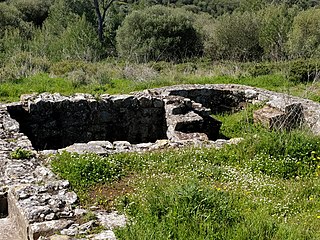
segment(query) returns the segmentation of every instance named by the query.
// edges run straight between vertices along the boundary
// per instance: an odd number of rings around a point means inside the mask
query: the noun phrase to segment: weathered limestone
[[[220,113],[226,111],[236,111],[242,108],[247,103],[267,103],[267,105],[285,113],[291,118],[297,117],[299,119],[297,122],[293,121],[294,125],[299,125],[303,124],[308,127],[315,134],[320,134],[320,104],[309,100],[284,94],[247,86],[232,84],[212,84],[200,85],[194,84],[196,85],[180,85],[149,90],[150,94],[156,94],[164,96],[181,96],[202,104],[205,108],[210,108],[213,113]],[[289,121],[286,123],[281,123],[278,125],[286,125]],[[296,106],[292,110],[289,110],[292,106]]]
[[[215,141],[209,140],[204,140],[197,138],[193,139],[181,140],[174,141],[170,141],[166,139],[158,140],[154,143],[131,144],[128,142],[123,142],[127,145],[115,145],[114,143],[112,148],[103,148],[100,143],[104,141],[97,141],[97,146],[95,140],[88,143],[74,144],[65,148],[57,150],[53,152],[41,151],[40,153],[43,155],[61,153],[64,151],[81,154],[89,153],[93,153],[101,155],[105,155],[119,153],[138,152],[142,152],[158,150],[188,147],[193,146],[191,147],[220,148],[229,144],[236,144],[243,139],[241,138],[233,138],[229,140],[219,139]],[[106,144],[111,144],[110,142],[106,141]],[[121,143],[119,141],[115,143]]]
[[[255,121],[261,123],[265,126],[270,129],[283,130],[289,130],[297,127],[301,127],[304,122],[303,113],[303,108],[301,103],[294,103],[289,105],[285,105],[284,108],[276,107],[272,107],[271,103],[267,103],[269,104],[259,110],[255,111],[253,116]]]
[[[35,239],[72,239],[73,234],[84,233],[96,224],[106,226],[108,230],[96,235],[87,236],[86,239],[115,239],[112,228],[125,225],[125,217],[114,214],[96,213],[98,220],[79,225],[74,219],[85,211],[77,208],[78,200],[76,194],[69,189],[69,183],[56,177],[43,163],[40,156],[65,151],[85,153],[111,154],[121,152],[140,152],[189,146],[222,148],[225,144],[236,144],[242,139],[217,140],[221,123],[210,116],[212,112],[236,111],[242,108],[248,103],[265,103],[265,107],[255,112],[255,119],[270,128],[289,129],[305,124],[316,134],[320,134],[320,104],[307,100],[287,95],[245,86],[244,85],[185,85],[154,89],[128,95],[102,95],[98,100],[87,94],[79,94],[69,97],[53,94],[27,95],[20,97],[22,102],[0,105],[0,239],[30,240]],[[30,159],[13,159],[9,154],[20,148],[32,151],[34,156]],[[52,235],[57,232],[70,235]]]
[[[158,139],[187,140],[199,135],[202,140],[209,139],[211,140],[217,137],[220,125],[218,121],[216,121],[209,115],[208,110],[188,99],[173,96],[165,98],[142,94],[138,95],[124,95],[114,96],[104,95],[98,100],[87,94],[78,94],[71,97],[64,97],[57,94],[42,94],[38,96],[23,97],[24,102],[7,106],[11,116],[20,122],[20,130],[27,135],[36,149],[57,149],[69,146],[74,143],[85,143],[91,141],[107,140],[112,142],[119,141],[127,141],[131,143],[135,143],[154,142]]]
[[[169,96],[164,99],[166,119],[167,123],[167,136],[170,141],[191,140],[189,139],[205,141],[211,139],[217,139],[221,123],[210,116],[210,109],[207,109],[196,103],[187,98],[174,96]]]

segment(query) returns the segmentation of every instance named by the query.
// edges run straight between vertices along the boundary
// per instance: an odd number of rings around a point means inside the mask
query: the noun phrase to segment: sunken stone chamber
[[[154,142],[158,139],[166,139],[166,123],[164,105],[160,99],[151,97],[137,97],[130,95],[119,95],[113,96],[107,95],[103,95],[98,99],[93,98],[93,96],[86,94],[77,94],[72,97],[65,97],[58,94],[46,94],[27,96],[22,97],[20,104],[12,104],[7,107],[8,111],[12,118],[18,121],[20,125],[20,131],[26,134],[31,141],[35,150],[52,149],[60,149],[75,143],[82,143],[99,140],[116,141],[128,141],[131,143]]]
[[[8,206],[7,193],[1,193],[0,191],[0,218],[6,218],[8,215]]]

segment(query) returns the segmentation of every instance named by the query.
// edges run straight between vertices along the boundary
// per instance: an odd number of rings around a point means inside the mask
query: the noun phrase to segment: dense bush
[[[182,7],[189,10],[196,12],[204,12],[208,13],[212,16],[216,17],[222,15],[226,13],[230,13],[239,7],[240,3],[239,2],[241,1],[237,0],[214,0],[216,1],[208,0],[201,0],[203,1],[195,0],[145,0],[140,2],[142,3],[140,4],[147,5],[151,5],[158,4]],[[131,0],[127,0],[128,3]]]
[[[264,57],[268,59],[275,60],[281,60],[285,59],[286,55],[286,45],[288,33],[292,25],[293,18],[295,13],[295,9],[289,9],[284,5],[271,5],[264,9],[259,12],[259,18],[261,23],[259,31],[259,42],[264,51]]]
[[[320,65],[320,61],[318,60],[303,60],[299,60],[291,61],[286,64],[288,79],[295,82],[302,82],[306,83],[307,82],[311,82],[319,79]]]
[[[117,33],[117,48],[120,56],[131,60],[135,60],[139,62],[143,62],[152,60],[157,61],[163,60],[170,61],[176,61],[200,55],[202,51],[202,46],[199,35],[193,25],[194,20],[191,14],[184,10],[180,9],[176,9],[160,6],[156,6],[133,12],[127,16]]]
[[[22,15],[24,20],[28,22],[33,22],[35,25],[40,26],[46,18],[47,18],[49,9],[52,4],[54,0],[10,0],[10,4],[15,7],[20,11]]]
[[[39,73],[46,72],[49,70],[50,64],[48,60],[44,57],[37,57],[33,55],[29,52],[23,52],[21,51],[16,53],[9,58],[8,56],[8,59],[4,67],[0,68],[0,82],[10,81],[30,76]]]
[[[58,1],[51,9],[48,17],[44,23],[42,28],[37,30],[33,39],[30,43],[30,47],[31,51],[41,56],[45,56],[54,61],[59,61],[63,59],[83,60],[90,61],[99,59],[99,50],[101,50],[101,46],[98,40],[94,27],[88,22],[84,16],[80,17],[70,12],[66,4],[62,1]]]
[[[218,18],[215,23],[213,30],[212,37],[210,40],[210,54],[213,59],[227,59],[244,61],[249,60],[256,60],[261,58],[262,54],[262,50],[259,44],[259,22],[256,15],[250,12],[238,13],[240,12],[234,12],[236,13],[224,15]]]
[[[22,18],[23,16],[19,10],[15,7],[5,2],[0,2],[0,39],[4,35],[6,31],[14,29],[17,29],[26,35],[28,35],[29,31],[30,31],[30,26],[25,22],[24,22]]]
[[[291,56],[295,58],[299,57],[303,58],[314,57],[319,57],[320,55],[320,9],[309,9],[301,12],[294,18],[292,30],[289,34],[289,41],[288,45]]]

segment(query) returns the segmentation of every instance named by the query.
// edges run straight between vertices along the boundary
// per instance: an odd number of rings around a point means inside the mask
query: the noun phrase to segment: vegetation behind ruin
[[[318,1],[221,0],[217,1],[151,1],[147,0],[135,1],[101,0],[97,1],[31,0],[25,1],[12,0],[0,2],[0,101],[16,101],[22,93],[43,92],[61,92],[65,94],[71,94],[75,92],[89,92],[96,95],[103,93],[123,93],[153,87],[184,83],[238,83],[261,87],[279,91],[287,91],[315,100],[319,99],[315,83],[318,78],[320,33],[318,29],[320,14]],[[98,3],[99,11],[94,7],[94,3]]]

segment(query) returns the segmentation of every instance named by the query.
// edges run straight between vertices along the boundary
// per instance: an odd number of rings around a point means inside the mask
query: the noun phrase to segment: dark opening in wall
[[[163,103],[158,99],[144,99],[144,101],[131,97],[125,98],[113,98],[99,101],[75,100],[70,99],[62,101],[41,101],[33,103],[28,106],[16,105],[8,106],[8,111],[12,118],[18,121],[20,125],[20,131],[24,133],[30,140],[35,150],[54,149],[60,149],[76,143],[85,143],[91,141],[103,140],[112,142],[117,141],[127,141],[133,144],[149,142],[154,142],[159,139],[167,139],[166,133],[167,129]]]
[[[213,89],[209,88],[207,89],[190,89],[174,90],[170,91],[170,95],[186,97],[198,103],[200,103],[205,107],[210,108],[213,114],[220,114],[226,112],[233,112],[239,110],[245,101],[245,97],[243,92],[239,91],[239,92],[236,91],[234,92],[230,90],[220,89]]]
[[[8,215],[8,208],[7,193],[3,194],[0,194],[0,218],[6,218]]]

